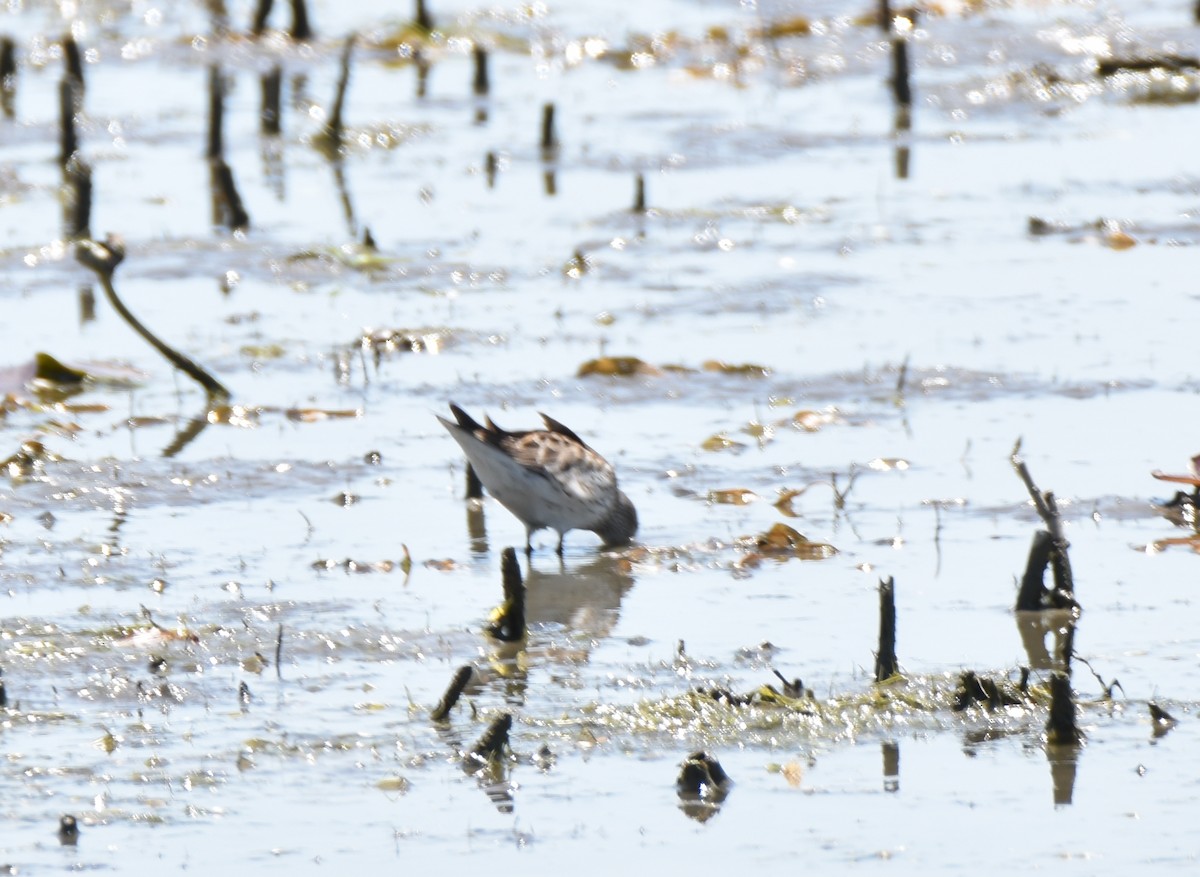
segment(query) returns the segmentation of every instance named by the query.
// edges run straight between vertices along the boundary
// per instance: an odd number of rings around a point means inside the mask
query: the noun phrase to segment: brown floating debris
[[[1075,703],[1069,677],[1063,673],[1054,673],[1050,678],[1051,704],[1049,717],[1046,728],[1048,742],[1053,745],[1072,745],[1080,743],[1084,736],[1077,724]]]
[[[543,104],[541,125],[540,148],[544,159],[554,158],[559,149],[559,142],[555,124],[555,105],[551,103]]]
[[[305,0],[291,0],[292,25],[290,30],[290,34],[293,40],[300,41],[310,40],[313,36],[313,31],[310,24],[307,7]]]
[[[126,307],[118,297],[112,282],[114,272],[125,256],[123,241],[111,234],[104,243],[88,240],[78,242],[75,249],[76,259],[96,274],[111,305],[128,324],[170,362],[202,386],[209,396],[209,401],[226,400],[230,397],[229,391],[214,378],[184,355],[176,351],[148,330]]]
[[[507,546],[502,553],[502,570],[504,602],[494,614],[487,627],[487,632],[492,636],[504,642],[516,642],[522,640],[526,634],[525,605],[525,590],[515,549]]]
[[[435,722],[443,722],[447,719],[450,712],[457,703],[470,679],[472,674],[472,669],[470,665],[464,665],[457,670],[448,688],[430,714],[431,720]]]
[[[875,682],[881,683],[899,674],[896,653],[896,610],[893,578],[889,577],[880,581],[879,587],[880,617],[879,646],[875,663]]]
[[[479,763],[488,763],[503,757],[504,749],[508,746],[512,720],[511,714],[505,713],[493,721],[470,752],[468,757]]]

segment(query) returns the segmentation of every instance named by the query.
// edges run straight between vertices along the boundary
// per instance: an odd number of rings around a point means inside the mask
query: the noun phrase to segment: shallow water
[[[1195,104],[1144,97],[1196,92],[1195,72],[1097,78],[1096,58],[1197,53],[1195,27],[1178,4],[1007,3],[947,7],[921,17],[912,38],[913,129],[895,134],[887,45],[844,4],[653,2],[614,17],[604,4],[511,8],[440,4],[425,97],[416,97],[416,70],[383,45],[410,10],[315,2],[313,44],[212,38],[203,7],[92,6],[65,20],[58,4],[29,3],[0,17],[19,49],[16,115],[0,136],[0,260],[5,367],[29,362],[38,350],[129,381],[100,383],[58,406],[20,386],[0,419],[0,458],[35,437],[59,459],[0,481],[1,553],[4,778],[0,862],[21,873],[73,867],[137,874],[171,868],[425,867],[465,852],[480,864],[595,873],[626,861],[652,867],[810,865],[953,873],[975,866],[1110,873],[1195,866],[1193,714],[1200,697],[1193,604],[1195,553],[1154,504],[1175,491],[1150,470],[1184,473],[1196,448],[1187,428],[1199,385],[1190,330],[1200,194],[1192,152]],[[482,630],[500,595],[500,550],[524,541],[523,526],[496,503],[464,504],[462,457],[434,418],[450,400],[516,429],[549,412],[610,457],[640,513],[639,547],[606,554],[591,533],[570,533],[561,564],[545,531],[526,571],[530,636],[522,650],[496,645]],[[1028,653],[1011,606],[1038,518],[1008,459],[1018,438],[1034,478],[1062,504],[1081,607],[1074,678],[1087,743],[1073,755],[1045,744],[1046,705],[950,711],[958,672],[1043,679],[1034,631]],[[96,288],[94,318],[84,320],[79,291],[93,282],[63,241],[57,164],[58,35],[71,26],[89,54],[80,143],[95,172],[94,233],[121,233],[129,251],[115,284],[131,310],[234,390],[234,421],[208,423],[203,395],[130,331]],[[207,65],[216,60],[228,74],[225,147],[253,225],[244,236],[213,228],[204,151]],[[348,97],[342,196],[331,164],[312,146],[334,91],[341,36],[360,32]],[[838,550],[829,560],[748,563],[738,542],[782,522]],[[700,748],[718,757],[735,782],[720,806],[681,803],[674,783],[684,757]],[[874,690],[879,578],[895,577],[903,683]],[[286,68],[284,134],[274,166],[258,134],[259,73],[276,60]],[[776,680],[772,668],[811,687],[817,712],[721,702],[697,691],[751,692]],[[503,711],[513,713],[512,758],[491,778],[464,772],[461,756]],[[632,378],[577,377],[581,365],[602,354],[638,356],[658,371]],[[470,663],[477,675],[445,728],[428,719],[455,669]],[[469,40],[491,45],[491,97],[470,96]],[[391,328],[422,338],[418,352],[366,352],[362,334]],[[556,102],[561,150],[552,163],[538,155],[537,127],[544,101]],[[811,17],[811,35],[762,40],[762,23]],[[55,822],[68,811],[83,825],[77,847],[59,847]],[[1154,736],[1148,700],[1181,720],[1166,736]],[[636,172],[645,174],[649,213],[630,213]],[[711,502],[713,490],[752,490],[747,506]],[[380,258],[364,262],[354,245],[369,226]],[[775,504],[781,490],[802,488],[788,518]],[[909,146],[909,178],[896,178],[897,148]],[[499,156],[494,188],[484,180],[487,151]],[[760,369],[706,370],[708,360]],[[337,415],[307,423],[300,408]],[[230,4],[238,28],[251,10]]]

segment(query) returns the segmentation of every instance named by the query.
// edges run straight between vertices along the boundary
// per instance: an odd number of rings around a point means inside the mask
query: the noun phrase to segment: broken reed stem
[[[526,636],[525,604],[525,590],[515,549],[507,546],[502,553],[502,573],[504,600],[496,618],[488,625],[488,634],[504,642],[518,642]]]
[[[210,159],[211,184],[214,210],[214,224],[223,225],[231,231],[244,231],[250,227],[250,219],[238,192],[232,170],[222,157]]]
[[[223,79],[220,66],[216,64],[211,64],[208,69],[208,119],[207,142],[205,157],[209,159],[219,159],[223,154],[223,126],[224,94]]]
[[[261,96],[260,129],[262,134],[266,136],[279,136],[281,132],[282,69],[280,65],[276,65],[261,76]]]
[[[481,499],[483,496],[483,486],[472,464],[467,463],[466,472],[466,499]]]
[[[261,36],[265,30],[267,20],[272,10],[274,0],[257,0],[251,27],[251,35],[256,38]]]
[[[77,43],[73,36],[69,34],[63,37],[62,44],[65,74],[75,81],[79,87],[78,96],[81,97],[85,86],[81,54]]]
[[[90,238],[90,214],[92,203],[93,186],[92,181],[92,169],[88,163],[77,154],[68,161],[64,171],[64,180],[67,190],[67,196],[65,208],[65,236],[71,240]]]
[[[892,75],[890,81],[895,101],[898,107],[905,109],[911,108],[912,98],[912,92],[910,82],[907,40],[901,37],[893,37],[891,41],[892,47]]]
[[[487,188],[491,189],[494,188],[496,176],[498,168],[498,160],[494,151],[489,151],[485,157],[485,177]]]
[[[879,0],[878,17],[878,23],[881,30],[885,33],[890,33],[892,22],[892,14],[890,8],[890,0]]]
[[[476,42],[473,46],[472,53],[474,66],[473,87],[473,93],[477,96],[487,96],[490,91],[490,84],[488,66],[488,52]]]
[[[505,713],[491,723],[469,754],[474,759],[480,762],[488,762],[502,757],[504,749],[508,746],[509,738],[512,722],[512,714]]]
[[[304,41],[312,38],[313,32],[309,20],[308,12],[305,0],[291,0],[292,25],[290,31],[292,39],[298,41]]]
[[[1051,703],[1048,721],[1046,726],[1048,742],[1053,745],[1074,745],[1080,743],[1084,736],[1077,724],[1077,712],[1069,677],[1063,673],[1055,673],[1050,677]]]
[[[643,215],[646,211],[646,199],[645,180],[643,175],[640,171],[635,178],[635,194],[632,212]]]
[[[283,643],[283,632],[284,628],[282,623],[279,623],[277,631],[277,636],[274,656],[277,676],[277,679],[282,680],[281,658]]]
[[[438,703],[431,712],[430,717],[433,722],[444,722],[462,694],[472,675],[472,669],[470,665],[464,665],[456,671],[449,686]]]
[[[1044,573],[1053,552],[1053,538],[1047,530],[1039,530],[1035,533],[1030,550],[1026,569],[1023,576],[1015,607],[1015,611],[1037,611],[1046,608],[1043,599],[1045,595]]]
[[[0,38],[0,107],[5,117],[10,119],[14,117],[14,103],[16,88],[16,79],[17,69],[15,53],[15,44],[12,38],[6,35]]]
[[[103,243],[90,240],[79,242],[76,246],[76,259],[96,274],[110,303],[122,318],[145,340],[170,362],[202,386],[208,395],[210,402],[217,400],[224,401],[230,398],[230,392],[214,378],[183,354],[176,351],[148,330],[126,307],[117,295],[112,280],[116,268],[125,257],[124,245],[112,235]]]
[[[559,142],[555,125],[555,106],[552,102],[543,105],[541,125],[540,148],[544,158],[551,158],[559,150]]]
[[[419,29],[427,33],[433,30],[433,21],[426,5],[425,0],[415,0],[415,6],[414,25]]]
[[[77,84],[70,76],[64,76],[59,83],[59,101],[60,143],[59,160],[60,166],[65,172],[70,161],[78,149],[78,140],[75,126],[76,108],[76,93]]]
[[[356,34],[351,34],[346,40],[341,54],[340,65],[340,73],[336,88],[335,96],[329,119],[325,127],[325,136],[328,140],[332,152],[336,153],[340,148],[344,133],[344,114],[345,98],[350,75],[351,57],[356,38]]]
[[[1026,488],[1039,515],[1045,524],[1053,540],[1053,550],[1050,558],[1054,575],[1055,590],[1074,593],[1073,575],[1068,554],[1069,543],[1063,533],[1061,518],[1052,492],[1041,492],[1035,483],[1026,465],[1019,455],[1021,441],[1018,439],[1011,456],[1011,462]]]
[[[898,672],[896,653],[896,613],[893,577],[889,577],[880,581],[879,591],[880,605],[880,621],[879,644],[875,666],[875,681],[879,683],[896,676]]]

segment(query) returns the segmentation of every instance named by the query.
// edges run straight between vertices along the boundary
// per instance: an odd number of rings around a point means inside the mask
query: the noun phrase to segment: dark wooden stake
[[[291,0],[292,24],[290,34],[293,40],[300,41],[305,41],[313,38],[313,31],[310,24],[307,7],[305,0]]]
[[[525,590],[515,549],[507,546],[502,553],[502,571],[504,602],[497,618],[486,628],[489,634],[504,642],[518,642],[526,636],[525,608]]]
[[[265,32],[266,24],[273,7],[274,0],[257,0],[251,27],[251,35],[256,38],[261,36]]]
[[[124,247],[120,240],[110,235],[104,243],[89,240],[77,243],[75,252],[77,260],[96,274],[111,305],[128,324],[170,362],[202,386],[208,394],[210,401],[217,400],[224,401],[230,398],[229,391],[214,378],[184,355],[173,349],[150,332],[125,306],[117,295],[112,281],[115,270],[125,256]]]
[[[899,671],[896,656],[896,614],[894,584],[893,578],[889,576],[886,580],[881,580],[879,585],[880,615],[879,645],[875,665],[875,682],[883,682],[897,675]]]
[[[281,133],[281,125],[282,69],[280,65],[276,65],[261,76],[261,96],[260,129],[263,136],[278,137]]]
[[[488,52],[477,43],[473,45],[472,53],[474,65],[473,92],[476,96],[485,96],[489,94],[490,88],[488,65]]]
[[[908,108],[912,106],[912,92],[910,82],[907,40],[901,37],[893,37],[892,42],[892,74],[890,82],[897,107]]]
[[[1062,673],[1055,673],[1050,677],[1051,699],[1050,713],[1046,728],[1048,742],[1053,745],[1072,745],[1080,743],[1084,736],[1077,724],[1076,707],[1069,677]]]
[[[543,105],[541,125],[540,147],[544,158],[551,158],[559,150],[559,142],[555,126],[555,104],[547,103]]]
[[[456,671],[449,686],[438,703],[431,712],[430,717],[433,722],[444,722],[462,694],[472,675],[472,669],[470,665],[464,665]]]

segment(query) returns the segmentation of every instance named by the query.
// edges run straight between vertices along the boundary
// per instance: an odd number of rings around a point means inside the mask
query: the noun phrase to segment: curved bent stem
[[[124,246],[112,236],[104,243],[89,240],[79,242],[76,248],[77,260],[96,274],[109,301],[117,312],[133,329],[170,362],[202,386],[211,400],[228,400],[231,394],[223,385],[188,357],[172,348],[156,336],[133,315],[119,298],[112,283],[113,273],[124,257]]]

